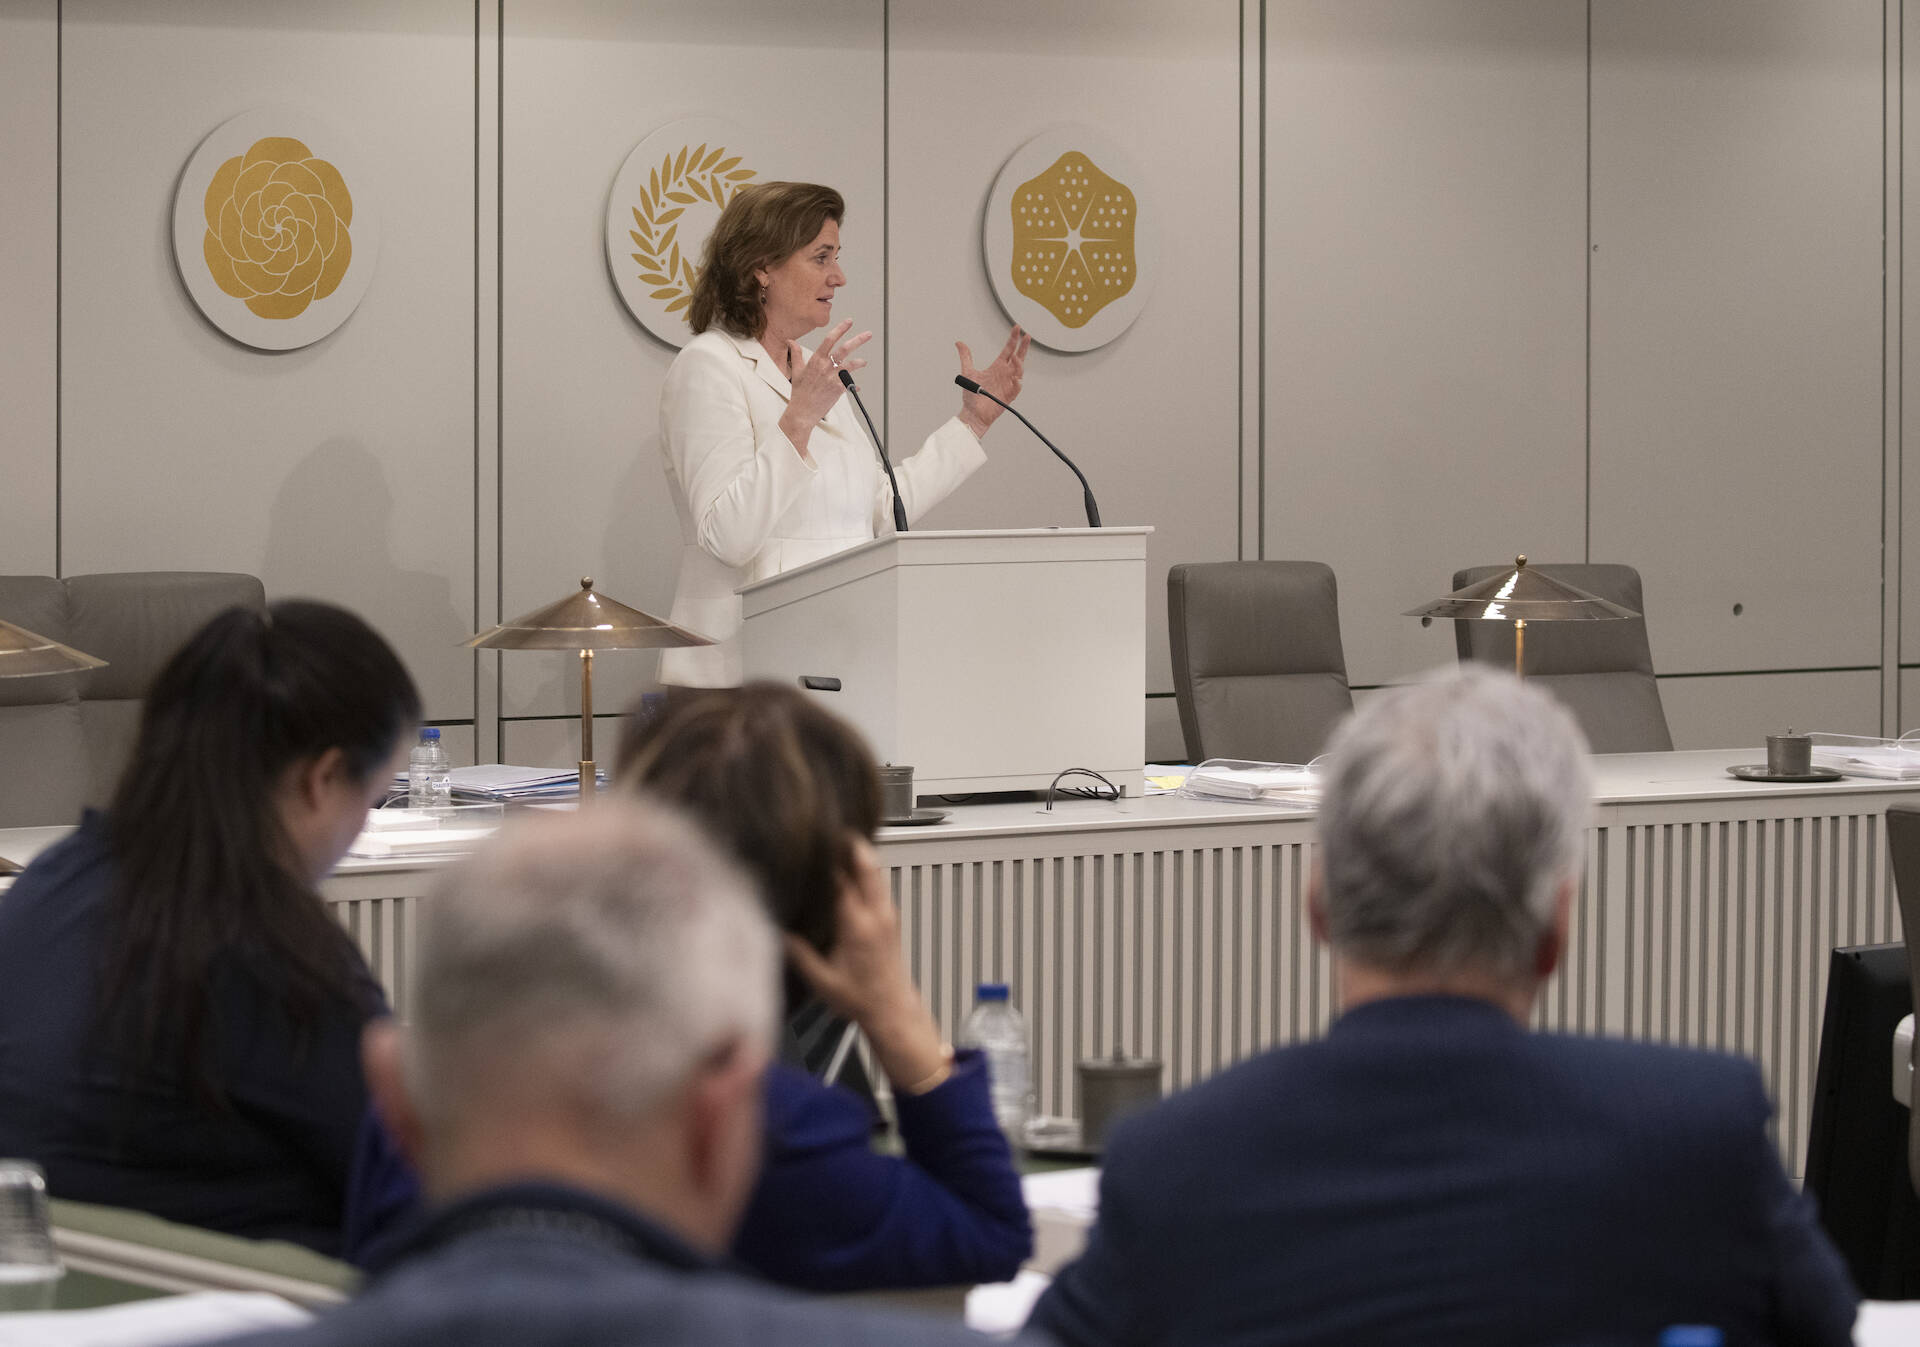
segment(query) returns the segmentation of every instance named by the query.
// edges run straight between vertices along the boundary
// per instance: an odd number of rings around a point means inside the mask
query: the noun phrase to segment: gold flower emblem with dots
[[[1017,290],[1040,304],[1066,328],[1081,328],[1107,305],[1131,291],[1137,274],[1134,244],[1137,203],[1131,190],[1099,169],[1085,153],[1069,149],[1047,169],[1015,190],[1010,201],[1013,233],[1012,279]]]
[[[226,160],[212,176],[203,202],[207,229],[202,246],[208,269],[222,291],[244,301],[253,314],[266,319],[291,319],[334,292],[351,264],[352,199],[339,172],[328,161],[314,157],[303,142],[285,136],[258,139],[245,154]]]

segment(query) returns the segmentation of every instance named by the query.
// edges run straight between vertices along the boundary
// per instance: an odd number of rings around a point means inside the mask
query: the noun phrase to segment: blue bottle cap
[[[1723,1347],[1723,1334],[1719,1327],[1707,1325],[1674,1325],[1663,1329],[1659,1341],[1660,1347]]]
[[[982,983],[977,985],[976,1000],[986,1002],[1003,1002],[1009,1000],[1009,989],[1007,984],[1001,983]]]
[[[422,727],[421,734],[422,740],[439,740],[441,736],[441,731],[439,727],[432,726]]]

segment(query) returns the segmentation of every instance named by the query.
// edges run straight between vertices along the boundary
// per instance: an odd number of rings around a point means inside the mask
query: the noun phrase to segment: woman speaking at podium
[[[744,187],[730,200],[708,239],[688,314],[695,335],[669,369],[660,404],[661,444],[684,543],[671,621],[717,639],[714,646],[663,651],[659,679],[680,686],[733,686],[741,682],[739,587],[867,541],[892,524],[892,495],[880,462],[839,377],[866,365],[855,353],[873,336],[842,320],[810,351],[799,340],[830,322],[835,291],[847,282],[838,260],[844,200],[835,189],[813,184],[773,182]],[[907,519],[922,516],[986,460],[978,441],[1002,410],[987,398],[963,393],[961,409],[895,469]],[[961,373],[1010,403],[1019,393],[1029,338],[1016,326],[989,367],[977,371],[965,343],[957,343]]]

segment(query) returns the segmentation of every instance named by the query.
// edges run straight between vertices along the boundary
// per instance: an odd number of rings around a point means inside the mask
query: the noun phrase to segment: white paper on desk
[[[87,1310],[16,1313],[0,1316],[0,1347],[162,1347],[275,1328],[298,1326],[312,1320],[310,1312],[265,1292],[197,1292]]]
[[[1857,1347],[1909,1347],[1920,1340],[1920,1302],[1891,1302],[1867,1301],[1862,1303],[1854,1326],[1853,1340]]]
[[[497,830],[493,826],[474,828],[451,828],[362,832],[349,847],[349,856],[370,859],[389,859],[408,856],[464,853]]]
[[[1023,1196],[1030,1210],[1054,1210],[1091,1222],[1098,1210],[1099,1169],[1091,1167],[1027,1174],[1022,1179]]]
[[[1023,1327],[1039,1297],[1051,1282],[1051,1278],[1042,1273],[1023,1270],[1010,1282],[977,1285],[966,1295],[965,1324],[973,1331],[1000,1338],[1009,1338]]]

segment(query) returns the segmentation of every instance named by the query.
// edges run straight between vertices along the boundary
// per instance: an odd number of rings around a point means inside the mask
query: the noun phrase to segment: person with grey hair
[[[1534,1003],[1561,956],[1581,882],[1592,792],[1584,742],[1570,715],[1548,695],[1505,674],[1472,666],[1451,677],[1377,693],[1337,732],[1329,749],[1309,907],[1314,935],[1330,947],[1339,1015],[1323,1040],[1269,1050],[1122,1124],[1105,1156],[1098,1220],[1085,1252],[1046,1291],[1029,1322],[1068,1344],[1445,1344],[1653,1343],[1670,1324],[1718,1325],[1727,1343],[1848,1344],[1858,1299],[1840,1259],[1785,1174],[1767,1134],[1768,1098],[1751,1061],[1696,1050],[1529,1031]]]
[[[370,1085],[384,1117],[422,1172],[434,1208],[395,1244],[361,1296],[304,1328],[243,1340],[257,1347],[381,1347],[385,1344],[622,1344],[979,1344],[959,1326],[802,1299],[731,1273],[719,1263],[754,1181],[760,1157],[761,1075],[774,1050],[778,1013],[778,939],[747,877],[684,818],[655,805],[610,800],[576,815],[522,823],[446,876],[427,899],[412,1024],[369,1028],[365,1054]]]

